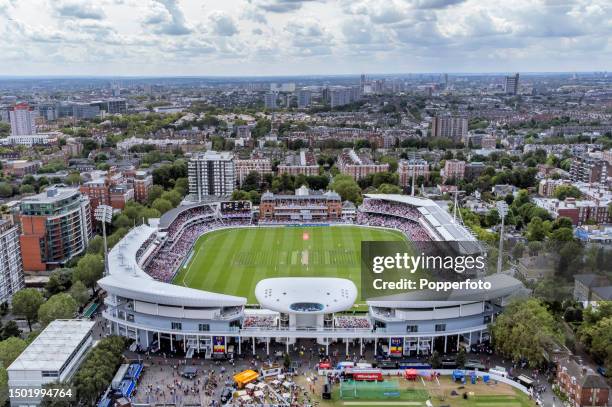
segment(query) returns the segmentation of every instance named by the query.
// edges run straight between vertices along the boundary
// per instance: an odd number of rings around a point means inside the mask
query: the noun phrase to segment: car
[[[232,400],[232,396],[234,391],[234,389],[229,387],[225,387],[227,388],[224,388],[221,394],[221,403],[224,404]]]

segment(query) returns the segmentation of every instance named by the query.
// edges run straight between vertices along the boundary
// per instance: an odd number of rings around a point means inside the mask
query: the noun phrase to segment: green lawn
[[[174,283],[209,291],[247,297],[249,304],[256,303],[254,289],[258,281],[266,278],[279,277],[337,277],[351,279],[360,290],[360,246],[362,241],[406,241],[401,232],[372,228],[351,226],[295,227],[282,227],[239,228],[215,231],[202,236],[196,242],[193,254],[174,279]]]

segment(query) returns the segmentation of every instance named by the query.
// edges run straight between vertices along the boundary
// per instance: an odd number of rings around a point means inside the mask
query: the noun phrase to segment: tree
[[[26,194],[32,194],[36,192],[34,186],[32,185],[26,184],[22,184],[19,189],[19,193],[23,195]]]
[[[9,399],[8,390],[8,374],[6,369],[2,366],[0,366],[0,405],[4,406],[8,404]]]
[[[524,301],[516,301],[507,306],[503,313],[497,317],[490,327],[494,345],[498,352],[516,362],[525,357],[530,366],[536,366],[544,362],[544,352],[553,342],[561,340],[561,335],[558,329],[558,324],[545,306],[539,300],[532,298]]]
[[[125,342],[124,338],[116,336],[111,336],[100,340],[96,347],[93,348],[73,378],[73,383],[75,387],[77,395],[81,405],[94,405],[97,398],[109,385],[115,373],[117,368],[123,360],[122,352],[125,346]]]
[[[23,352],[27,346],[27,342],[25,340],[15,337],[11,337],[0,342],[0,365],[7,367]]]
[[[11,197],[13,194],[13,189],[11,185],[6,182],[0,182],[0,197],[5,198]]]
[[[46,284],[45,288],[49,296],[65,291],[71,287],[72,283],[72,278],[73,270],[69,268],[60,268],[62,269],[57,269],[51,272],[48,282]]]
[[[306,179],[306,184],[307,182],[309,188],[315,190],[325,190],[327,187],[329,183],[329,179],[327,176],[323,175],[318,175],[316,176],[307,176]]]
[[[3,340],[7,339],[11,337],[20,337],[20,336],[22,332],[19,328],[17,324],[14,320],[11,320],[7,322],[7,324],[3,327],[2,332],[1,339]]]
[[[441,359],[439,354],[437,351],[433,351],[433,352],[430,357],[429,361],[433,369],[434,368],[435,369],[440,368],[441,364]]]
[[[402,190],[399,186],[391,184],[383,183],[385,184],[381,184],[378,188],[378,192],[382,194],[401,194]]]
[[[94,254],[103,254],[104,248],[103,236],[97,235],[89,241],[87,248],[87,253]]]
[[[589,307],[583,313],[583,322],[578,331],[578,336],[588,352],[600,363],[604,364],[608,370],[612,369],[612,301],[599,301],[596,308]]]
[[[82,182],[82,178],[79,172],[72,172],[66,177],[65,182],[70,185],[80,185]]]
[[[331,185],[331,189],[337,192],[341,196],[342,200],[348,200],[357,203],[361,201],[361,189],[358,185],[353,178],[347,175],[340,174],[335,176]]]
[[[466,362],[466,353],[464,348],[462,347],[461,347],[457,355],[456,360],[458,367],[463,368]]]
[[[524,244],[521,242],[517,242],[512,249],[511,254],[512,252],[512,256],[516,259],[520,259],[523,255],[525,248]]]
[[[582,194],[580,190],[576,186],[572,185],[561,185],[556,187],[554,191],[554,197],[560,200],[564,200],[568,197],[580,198]]]
[[[89,299],[90,296],[87,287],[80,281],[76,281],[72,286],[70,290],[70,294],[79,306],[85,305]]]
[[[103,256],[96,254],[85,254],[78,262],[73,274],[73,282],[80,281],[88,288],[94,288],[97,281],[103,276],[104,269]]]
[[[177,191],[173,189],[174,190],[167,191],[162,194],[161,198],[166,200],[170,202],[172,205],[172,207],[175,207],[179,205],[182,199],[182,198],[181,194]]]
[[[561,228],[567,228],[572,229],[573,225],[571,219],[567,217],[559,217],[553,222],[552,229],[553,230],[555,230]]]
[[[147,199],[148,203],[151,204],[157,199],[161,197],[164,191],[163,187],[159,185],[154,185],[150,187],[149,193]]]
[[[130,227],[133,225],[133,221],[129,217],[124,214],[120,214],[113,220],[112,224],[114,228],[117,228]],[[103,245],[102,248],[103,250]]]
[[[536,216],[537,217],[533,217],[527,227],[527,237],[529,241],[543,241],[546,236],[546,231],[543,225],[543,222],[541,218]]]
[[[77,304],[70,294],[65,293],[61,293],[53,296],[46,302],[40,306],[39,313],[39,319],[42,324],[46,325],[57,319],[72,319],[77,310]]]
[[[173,208],[173,206],[171,202],[167,200],[162,198],[158,198],[153,202],[152,207],[153,208],[157,210],[162,214],[168,211]]]
[[[559,242],[567,242],[574,241],[574,237],[573,232],[571,228],[562,227],[553,231],[550,237],[552,241]]]
[[[174,189],[178,192],[179,192],[181,196],[183,196],[187,194],[189,188],[188,183],[188,178],[183,177],[181,178],[176,179]]]
[[[27,288],[19,291],[13,296],[12,303],[12,309],[14,314],[22,316],[26,319],[30,331],[32,331],[31,323],[37,321],[39,308],[44,303],[44,299],[41,293],[36,288]]]
[[[252,171],[247,174],[247,175],[243,180],[241,189],[245,191],[249,191],[258,190],[261,184],[261,178],[260,174],[256,171]]]
[[[501,223],[501,217],[497,209],[490,209],[485,216],[485,221],[486,225],[490,226],[494,226]]]

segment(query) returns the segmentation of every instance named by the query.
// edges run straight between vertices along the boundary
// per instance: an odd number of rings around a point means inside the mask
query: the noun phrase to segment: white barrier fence
[[[531,391],[526,387],[515,381],[499,375],[482,371],[478,371],[464,370],[466,376],[470,376],[473,371],[477,377],[489,376],[490,380],[506,384],[511,386],[530,396],[532,395]],[[421,373],[427,373],[423,375],[430,375],[437,372],[441,376],[452,376],[454,369],[417,369],[417,370],[421,376]],[[385,376],[401,376],[405,370],[395,369],[391,369],[389,370],[382,370],[382,374]],[[318,375],[325,376],[329,374],[340,374],[343,370],[329,369],[318,369]]]

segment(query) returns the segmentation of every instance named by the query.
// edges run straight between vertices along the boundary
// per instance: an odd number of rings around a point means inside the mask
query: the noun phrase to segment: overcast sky
[[[254,0],[0,0],[0,75],[281,75],[437,72],[579,71],[608,70],[612,69],[612,0]]]

